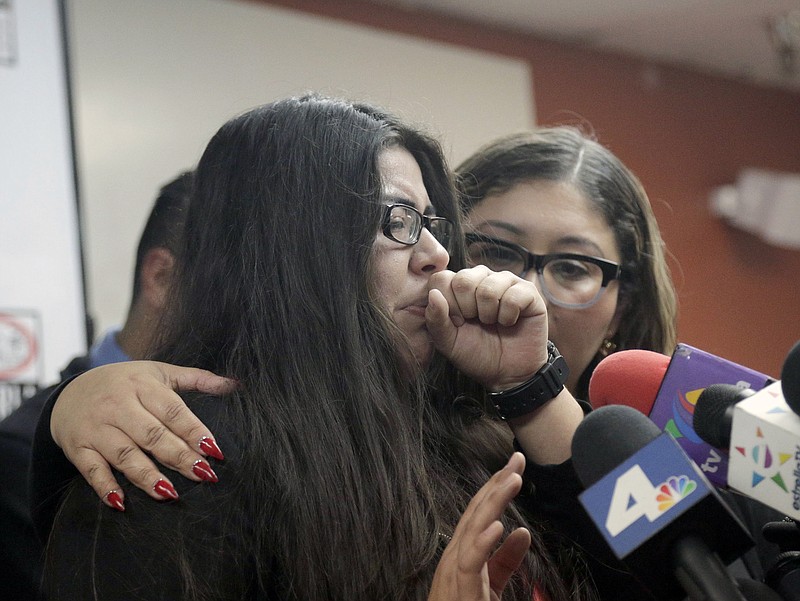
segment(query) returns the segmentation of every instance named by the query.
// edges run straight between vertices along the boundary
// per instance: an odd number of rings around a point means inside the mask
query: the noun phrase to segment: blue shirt
[[[117,342],[116,337],[121,328],[116,327],[109,330],[99,339],[93,344],[89,352],[90,366],[92,368],[111,363],[131,361],[130,357],[124,352]]]

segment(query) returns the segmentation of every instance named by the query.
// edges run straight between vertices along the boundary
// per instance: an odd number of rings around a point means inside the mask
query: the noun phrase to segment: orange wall
[[[680,302],[679,340],[777,377],[787,352],[800,337],[800,252],[771,247],[754,236],[738,232],[713,217],[708,210],[709,193],[718,185],[734,182],[741,168],[752,167],[800,173],[800,95],[738,82],[665,65],[655,65],[617,55],[594,52],[428,14],[383,7],[352,0],[254,0],[372,26],[520,58],[529,62],[532,70],[537,124],[576,123],[590,124],[601,142],[610,147],[641,179],[650,196],[670,253]]]

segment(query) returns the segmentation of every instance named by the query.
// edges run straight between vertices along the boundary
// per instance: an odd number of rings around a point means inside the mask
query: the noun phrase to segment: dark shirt
[[[258,599],[271,597],[276,590],[285,590],[279,575],[269,584],[253,582],[254,569],[241,559],[249,553],[236,538],[227,535],[233,522],[246,531],[246,512],[233,510],[236,492],[247,480],[236,470],[240,446],[236,436],[226,431],[223,404],[211,397],[199,397],[189,403],[200,419],[210,427],[226,454],[226,461],[213,463],[221,481],[212,485],[193,482],[170,470],[164,469],[180,495],[180,501],[157,503],[117,473],[126,494],[126,512],[116,512],[101,504],[92,489],[82,481],[71,487],[53,529],[50,548],[59,559],[50,566],[50,600],[88,598],[97,590],[99,598],[160,600],[183,597],[181,567],[170,553],[158,553],[160,547],[195,549],[191,559],[216,590],[230,591],[229,599]],[[579,482],[569,461],[561,465],[547,466],[529,465],[525,472],[526,485],[521,503],[548,532],[547,538],[584,557],[602,599],[621,601],[649,601],[653,598],[629,575],[611,553],[578,502]],[[65,481],[75,473],[50,438],[45,417],[37,435],[34,465],[34,498],[38,500],[37,525],[42,532],[47,532],[54,517],[56,501],[62,496]],[[90,566],[100,556],[104,567],[93,575]]]
[[[249,513],[241,508],[241,495],[246,493],[246,477],[239,471],[241,448],[239,438],[226,429],[225,404],[217,397],[201,396],[188,401],[190,408],[212,431],[226,454],[226,461],[219,462],[209,459],[220,479],[216,484],[199,483],[185,478],[177,472],[161,467],[180,495],[179,501],[157,502],[133,485],[119,472],[114,473],[125,492],[125,513],[106,507],[82,478],[73,481],[65,491],[64,484],[76,471],[55,455],[63,455],[53,443],[44,427],[39,428],[34,448],[33,498],[40,500],[34,516],[40,532],[52,531],[47,550],[55,559],[48,564],[45,587],[51,601],[99,598],[120,601],[169,601],[185,598],[184,583],[185,566],[175,556],[181,548],[191,557],[193,584],[213,591],[212,599],[258,600],[271,598],[274,582],[259,584],[255,582],[256,569],[249,562],[247,542],[230,533],[253,531],[247,522]],[[58,511],[54,510],[59,499],[64,499]]]
[[[35,531],[29,507],[29,471],[31,452],[36,426],[43,408],[55,386],[42,390],[26,400],[13,412],[0,422],[0,507],[0,574],[0,600],[31,601],[38,599],[42,572],[42,561],[43,545]],[[72,377],[88,369],[88,357],[80,357],[73,360],[62,373],[62,378]]]

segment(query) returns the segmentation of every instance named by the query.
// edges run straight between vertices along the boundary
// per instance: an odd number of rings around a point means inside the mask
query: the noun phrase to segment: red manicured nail
[[[218,460],[224,460],[224,456],[214,439],[210,437],[204,437],[200,439],[198,445],[200,450],[205,453],[205,454]]]
[[[159,479],[153,486],[153,490],[160,496],[165,499],[173,500],[177,500],[179,496],[172,484],[167,481],[163,479]]]
[[[218,482],[218,478],[217,476],[209,464],[203,460],[197,460],[193,465],[192,470],[194,474],[198,476],[201,480],[209,482]]]
[[[123,503],[121,495],[115,489],[106,493],[105,498],[106,503],[111,507],[121,512],[125,511],[124,503]]]

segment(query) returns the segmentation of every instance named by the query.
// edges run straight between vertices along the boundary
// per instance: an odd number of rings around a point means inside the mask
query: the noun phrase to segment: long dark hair
[[[618,330],[612,340],[618,350],[638,348],[671,354],[676,342],[677,299],[665,256],[664,244],[649,200],[638,178],[609,150],[573,126],[560,126],[513,134],[499,138],[482,147],[456,168],[457,180],[463,210],[467,213],[489,195],[503,193],[520,183],[539,180],[570,183],[583,193],[612,229],[621,254],[624,273],[618,298],[623,310]],[[580,378],[577,390],[572,391],[576,397],[587,399],[589,377],[602,356],[598,356],[590,364]]]
[[[370,274],[372,249],[381,219],[382,189],[377,159],[384,149],[400,145],[416,158],[437,214],[459,222],[457,198],[438,143],[380,110],[335,99],[307,96],[278,101],[249,111],[225,124],[209,143],[198,166],[172,302],[159,359],[208,369],[239,379],[239,388],[225,403],[225,426],[243,442],[236,472],[243,480],[219,510],[231,515],[219,540],[232,540],[242,551],[241,578],[279,597],[318,600],[426,599],[439,555],[470,498],[512,451],[504,432],[467,400],[453,404],[460,387],[448,369],[438,370],[440,377],[409,378],[400,337],[374,299]],[[538,538],[529,559],[527,577],[518,579],[509,598],[529,600],[533,581],[555,601],[571,597]],[[166,552],[178,554],[188,599],[217,598],[232,574],[195,574],[196,549],[187,548],[173,531]],[[510,523],[525,523],[514,508],[507,516]],[[458,242],[452,259],[456,268],[463,254]]]

